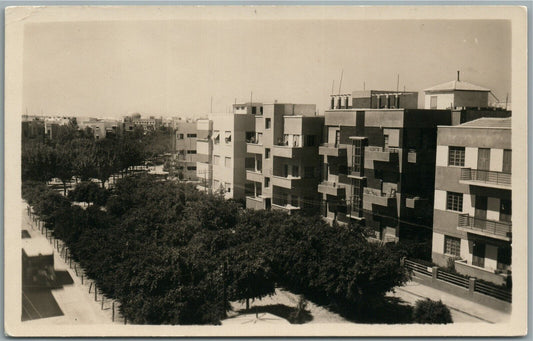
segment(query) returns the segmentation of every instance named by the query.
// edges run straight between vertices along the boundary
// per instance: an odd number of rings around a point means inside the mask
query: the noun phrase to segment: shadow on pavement
[[[270,304],[272,305],[255,306],[247,310],[243,309],[237,311],[238,314],[252,314],[269,313],[277,316],[287,320],[292,324],[301,324],[309,322],[314,319],[313,318],[309,311],[305,310],[303,311],[296,308],[292,307],[282,304]]]

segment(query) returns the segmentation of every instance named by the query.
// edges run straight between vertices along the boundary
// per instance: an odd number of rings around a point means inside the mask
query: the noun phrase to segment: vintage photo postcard
[[[8,335],[29,337],[80,336],[518,336],[527,334],[527,11],[519,6],[25,6],[5,9],[5,297],[5,330]]]

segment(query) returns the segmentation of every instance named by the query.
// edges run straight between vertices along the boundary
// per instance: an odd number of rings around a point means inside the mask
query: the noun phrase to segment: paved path
[[[54,266],[55,270],[68,272],[74,283],[65,285],[60,289],[56,289],[52,290],[52,294],[63,313],[62,316],[51,317],[25,321],[24,324],[50,324],[55,325],[70,324],[109,324],[113,323],[111,309],[101,310],[101,300],[94,302],[94,294],[89,294],[87,282],[81,283],[81,278],[76,276],[75,271],[70,268],[60,256],[56,249],[54,249]],[[31,237],[30,239],[24,239],[30,242],[41,240],[47,240],[34,224],[26,211],[27,204],[23,201],[23,209],[22,230],[27,230]],[[118,324],[121,322],[114,322]]]
[[[434,300],[440,300],[450,308],[454,322],[479,322],[496,323],[507,322],[510,318],[510,314],[485,306],[433,288],[413,281],[411,281],[402,287],[396,288],[396,293],[390,295],[398,297],[407,302],[413,303],[420,299],[428,298]]]

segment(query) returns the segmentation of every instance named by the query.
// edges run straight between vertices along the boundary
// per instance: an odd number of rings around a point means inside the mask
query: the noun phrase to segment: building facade
[[[210,114],[208,120],[198,120],[197,127],[202,136],[197,143],[200,153],[197,163],[197,174],[201,182],[207,183],[213,193],[222,193],[226,199],[245,200],[246,184],[246,162],[250,162],[251,158],[246,151],[246,139],[253,135],[255,121],[254,116],[246,111],[230,114]],[[255,105],[256,111],[260,108]],[[208,181],[210,174],[212,180]]]
[[[364,101],[353,100],[351,107],[346,109],[332,109],[325,111],[325,137],[319,149],[319,154],[322,160],[322,175],[318,190],[322,196],[322,215],[330,222],[336,221],[342,223],[356,222],[372,228],[376,239],[386,242],[397,241],[400,237],[404,238],[431,241],[431,234],[437,125],[451,125],[451,111],[402,108],[403,103],[409,107],[413,106],[417,97],[411,93],[395,93],[388,99],[394,98],[398,108],[369,109],[370,101],[380,103],[379,96],[372,99],[373,95]],[[407,100],[398,102],[398,98],[411,98]]]
[[[213,145],[212,137],[213,131],[213,121],[209,119],[199,119],[196,121],[197,139],[196,143],[197,147],[197,163],[196,176],[200,183],[196,186],[200,191],[204,191],[208,193],[212,193],[212,183],[213,169],[212,165]]]
[[[175,165],[179,180],[195,181],[198,180],[197,173],[197,143],[198,135],[197,122],[190,120],[179,120],[175,126]]]
[[[247,139],[247,153],[252,156],[246,163],[246,172],[247,188],[246,207],[254,209],[277,209],[284,210],[290,213],[297,210],[318,208],[320,200],[317,191],[319,175],[319,167],[318,146],[321,140],[324,121],[324,116],[316,116],[316,106],[309,104],[288,104],[275,103],[263,105],[260,114],[255,115],[255,128],[252,134]]]
[[[437,157],[436,162],[434,214],[432,256],[434,262],[442,266],[453,266],[460,273],[499,284],[505,284],[511,277],[512,209],[511,196],[512,151],[511,142],[511,118],[482,118],[456,126],[438,128]]]

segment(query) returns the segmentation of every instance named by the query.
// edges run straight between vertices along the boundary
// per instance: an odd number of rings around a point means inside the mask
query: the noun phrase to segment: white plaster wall
[[[471,256],[469,252],[469,241],[466,239],[461,239],[460,248],[460,256],[463,260],[464,259],[468,260],[468,262],[471,262]]]
[[[466,259],[468,264],[472,264],[472,261],[473,257],[471,252],[473,249],[473,243],[475,243],[471,240],[466,240],[467,248],[466,247],[467,253],[465,259]],[[462,249],[462,245],[461,243],[461,247]]]
[[[425,97],[425,109],[431,109],[431,102],[430,100],[431,96],[437,96],[437,109],[446,109],[453,105],[454,100],[454,96],[452,92],[448,94],[426,94]]]
[[[472,147],[466,147],[465,150],[465,167],[468,168],[476,169],[477,167],[477,160],[478,148]]]
[[[388,145],[391,147],[398,147],[399,145],[399,129],[384,129],[383,132],[384,135],[388,135],[389,136]]]
[[[446,210],[446,191],[440,190],[435,190],[434,208],[436,209],[443,210],[443,211]]]
[[[336,131],[340,129],[337,127],[328,127],[328,143],[330,144],[334,144],[335,142],[336,135]]]
[[[474,216],[475,212],[475,199],[474,195],[468,194],[464,194],[463,197],[463,211],[464,213],[468,213],[470,216]]]
[[[488,197],[487,202],[487,219],[491,220],[495,220],[498,221],[499,219],[500,200],[501,199],[492,197]]]
[[[448,166],[448,146],[439,145],[437,146],[436,161],[436,166],[441,166],[445,167]]]
[[[493,269],[493,270],[497,268],[497,257],[498,249],[495,245],[486,244],[485,253],[485,268],[489,269]]]
[[[432,245],[432,251],[438,253],[443,254],[444,252],[444,235],[439,233],[433,232]]]
[[[491,149],[490,152],[490,171],[492,171],[501,172],[503,168],[503,149]]]

